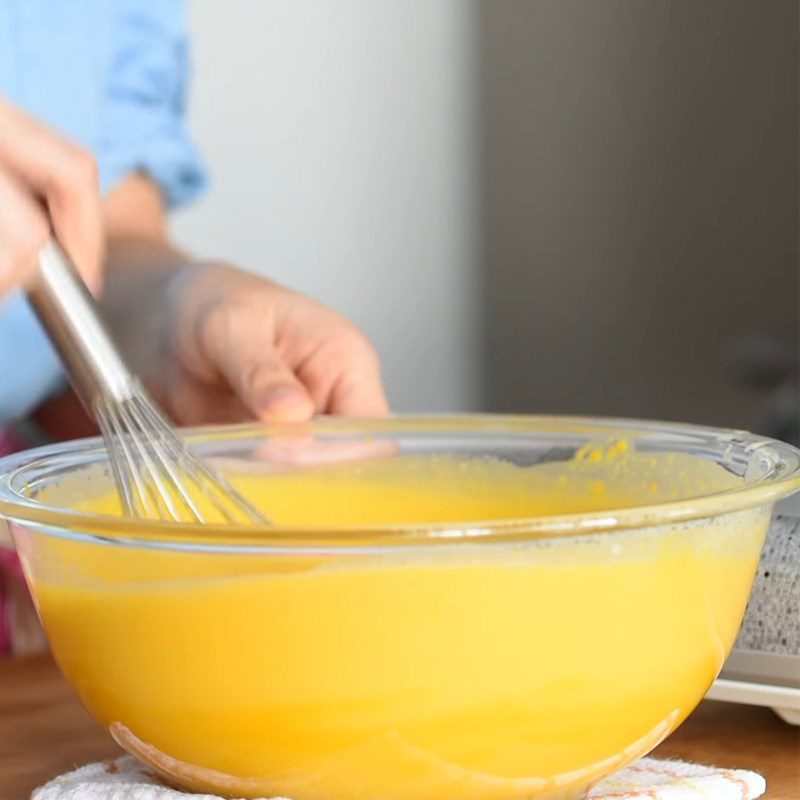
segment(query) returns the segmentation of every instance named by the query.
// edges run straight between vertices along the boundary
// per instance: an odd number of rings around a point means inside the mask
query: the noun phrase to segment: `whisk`
[[[101,318],[95,302],[68,256],[52,238],[40,252],[37,275],[28,292],[30,302],[62,359],[73,387],[87,410],[99,424],[108,452],[109,460],[124,512],[134,517],[203,523],[218,519],[234,524],[267,523],[266,517],[229,484],[217,471],[190,451],[122,358]]]

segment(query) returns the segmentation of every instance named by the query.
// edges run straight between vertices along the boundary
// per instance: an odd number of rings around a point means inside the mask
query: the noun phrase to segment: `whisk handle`
[[[52,238],[39,253],[38,270],[27,292],[30,303],[61,357],[75,391],[90,413],[94,411],[95,401],[102,397],[120,401],[131,396],[135,385],[135,379],[126,366],[101,317],[97,304],[70,259],[56,241]]]

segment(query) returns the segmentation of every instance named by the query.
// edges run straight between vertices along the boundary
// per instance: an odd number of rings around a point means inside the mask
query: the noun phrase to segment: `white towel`
[[[753,800],[765,792],[766,781],[760,774],[743,770],[731,770],[704,766],[678,761],[668,761],[644,758],[597,785],[589,794],[589,800],[718,800]],[[64,775],[34,791],[31,800],[221,800],[216,796],[185,793],[163,786],[150,770],[131,757],[125,756],[115,760],[86,766]]]

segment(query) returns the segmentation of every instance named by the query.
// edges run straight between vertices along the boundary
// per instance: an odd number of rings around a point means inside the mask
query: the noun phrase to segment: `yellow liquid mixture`
[[[717,675],[740,625],[768,519],[763,511],[749,511],[710,523],[555,541],[431,546],[323,554],[229,555],[146,550],[51,540],[60,577],[36,579],[36,594],[55,655],[86,705],[122,744],[180,786],[244,797],[285,795],[296,800],[577,797],[593,782],[652,748],[688,714]],[[686,490],[664,476],[678,473],[704,490],[735,479],[713,466],[652,459],[620,471],[591,456],[572,468],[518,467],[498,462],[399,458],[234,479],[244,493],[260,500],[277,524],[337,526],[516,517],[627,506]],[[97,498],[91,508],[114,512],[114,500]]]

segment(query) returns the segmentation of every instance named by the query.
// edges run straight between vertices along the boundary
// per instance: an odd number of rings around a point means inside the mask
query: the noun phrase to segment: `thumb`
[[[273,348],[247,348],[236,350],[219,361],[216,365],[242,403],[259,419],[267,421],[305,421],[314,414],[315,406],[308,392],[296,376]]]

